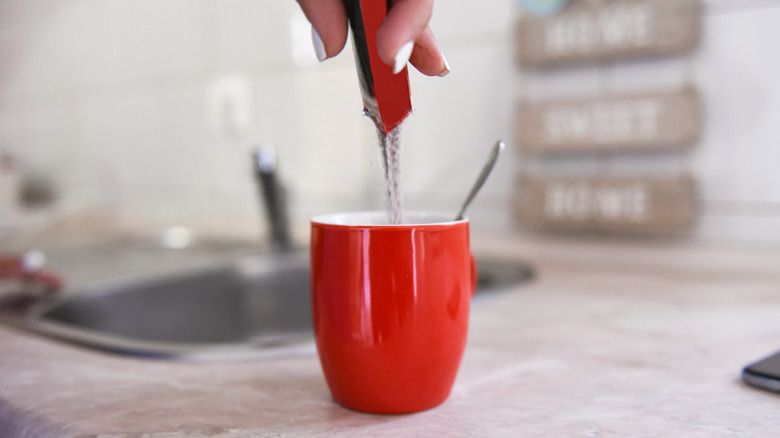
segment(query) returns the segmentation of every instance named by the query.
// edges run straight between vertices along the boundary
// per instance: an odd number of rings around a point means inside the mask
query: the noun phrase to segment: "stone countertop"
[[[744,365],[780,348],[780,250],[677,242],[573,240],[575,239],[474,237],[475,250],[530,262],[537,272],[532,282],[474,300],[467,349],[449,401],[430,411],[404,416],[376,416],[352,412],[332,403],[313,346],[275,357],[220,363],[175,362],[117,356],[81,348],[0,326],[0,436],[43,437],[169,437],[344,436],[437,436],[660,437],[775,436],[780,425],[780,397],[742,385],[738,375]]]

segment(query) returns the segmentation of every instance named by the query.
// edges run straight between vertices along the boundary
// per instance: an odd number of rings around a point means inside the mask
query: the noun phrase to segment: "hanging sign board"
[[[697,200],[695,180],[689,176],[676,176],[667,178],[657,177],[641,178],[577,177],[525,177],[520,179],[516,187],[514,207],[515,215],[521,224],[553,228],[564,228],[585,230],[672,231],[688,230],[694,225],[697,215]]]
[[[516,42],[518,59],[522,66],[528,68],[543,68],[581,62],[605,61],[690,52],[697,46],[700,37],[702,9],[700,0],[605,0],[600,2],[580,1],[574,2],[558,14],[542,17],[524,14],[517,23]]]
[[[535,152],[569,152],[603,150],[647,150],[692,147],[698,140],[701,128],[701,107],[698,93],[691,87],[682,91],[637,95],[604,97],[563,101],[521,103],[518,124],[518,141],[525,150]]]

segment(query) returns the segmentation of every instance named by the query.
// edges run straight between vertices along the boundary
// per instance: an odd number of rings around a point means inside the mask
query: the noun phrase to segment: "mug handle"
[[[478,269],[476,260],[473,254],[470,254],[470,258],[471,280],[471,297],[473,298],[475,294],[478,283]]]

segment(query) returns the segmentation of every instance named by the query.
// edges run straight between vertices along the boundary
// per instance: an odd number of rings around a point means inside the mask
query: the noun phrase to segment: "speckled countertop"
[[[738,378],[743,365],[780,348],[780,249],[739,247],[685,242],[571,240],[496,236],[473,237],[475,250],[530,262],[537,272],[532,283],[474,300],[468,344],[454,390],[446,403],[427,412],[403,416],[373,416],[348,411],[332,403],[311,344],[276,357],[216,363],[176,362],[123,357],[84,349],[0,326],[0,436],[47,437],[169,437],[342,436],[430,436],[661,437],[776,436],[780,425],[780,397],[744,386]]]

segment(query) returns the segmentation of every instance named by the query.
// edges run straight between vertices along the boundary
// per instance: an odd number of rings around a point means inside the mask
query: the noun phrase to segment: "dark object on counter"
[[[780,350],[778,352],[766,357],[743,368],[742,373],[742,378],[745,383],[751,386],[777,393],[780,393]]]
[[[26,207],[39,208],[45,207],[53,203],[57,200],[58,196],[54,183],[49,177],[39,174],[31,173],[23,177],[21,181],[20,193],[19,195],[21,204]]]

